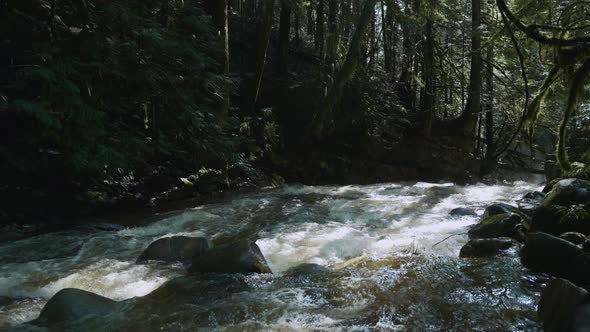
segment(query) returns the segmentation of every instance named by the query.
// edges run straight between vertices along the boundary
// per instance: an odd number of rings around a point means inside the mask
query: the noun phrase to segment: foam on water
[[[304,263],[313,263],[328,267],[362,256],[370,260],[384,260],[411,255],[455,259],[466,238],[464,232],[480,218],[471,216],[451,217],[449,211],[457,207],[469,207],[481,214],[486,206],[497,201],[515,203],[526,192],[539,189],[537,185],[525,183],[501,186],[474,185],[470,186],[456,186],[450,183],[436,184],[419,182],[357,186],[310,186],[296,185],[237,196],[232,200],[186,210],[146,226],[127,229],[115,233],[101,232],[90,234],[65,233],[63,239],[82,242],[77,254],[70,249],[62,255],[31,262],[16,262],[0,265],[0,295],[18,299],[19,303],[0,309],[0,322],[14,324],[35,318],[44,302],[61,289],[70,287],[84,289],[117,300],[122,300],[148,294],[169,280],[185,273],[183,266],[158,264],[136,265],[135,260],[150,243],[159,238],[176,235],[203,236],[228,239],[245,237],[255,239],[273,271],[279,276],[291,268]],[[310,313],[314,307],[325,304],[317,297],[311,297],[301,288],[276,290],[271,299],[287,307],[280,316],[273,319],[269,326],[295,328],[311,328],[336,326],[342,322],[337,318],[348,312],[361,311],[375,300],[375,295],[368,292],[350,292],[351,299],[332,316],[325,312]],[[377,273],[359,276],[351,275],[341,280],[337,287],[355,287],[359,280],[366,282],[372,278],[382,278],[371,283],[381,284],[385,280],[397,280],[399,271],[388,268],[383,275]],[[0,246],[0,252],[10,253],[25,245],[29,248],[35,248],[35,240],[42,247],[61,239],[53,235]],[[380,317],[376,317],[372,327],[396,330],[401,322],[391,319],[391,313],[384,311]]]

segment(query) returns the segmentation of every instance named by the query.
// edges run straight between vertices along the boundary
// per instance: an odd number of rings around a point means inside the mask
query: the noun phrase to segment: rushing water
[[[492,259],[459,259],[458,252],[467,239],[464,233],[479,217],[451,217],[448,212],[455,207],[473,207],[480,215],[488,204],[499,201],[513,203],[538,186],[522,182],[501,186],[412,183],[337,187],[333,186],[317,187],[295,185],[238,195],[219,203],[202,206],[163,216],[154,223],[117,232],[100,231],[90,228],[78,228],[41,235],[0,246],[0,327],[30,328],[20,324],[36,318],[46,301],[59,290],[70,287],[84,289],[117,300],[125,300],[118,315],[82,322],[72,330],[193,331],[197,329],[258,330],[294,329],[436,331],[443,330],[528,331],[541,329],[535,314],[540,285],[539,279],[521,266],[515,253]],[[271,275],[205,275],[187,276],[183,266],[162,264],[134,265],[135,258],[155,239],[172,235],[207,236],[217,243],[243,238],[255,239],[275,274]]]

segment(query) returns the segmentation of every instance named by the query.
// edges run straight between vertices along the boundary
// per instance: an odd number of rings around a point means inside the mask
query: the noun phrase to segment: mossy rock
[[[535,209],[531,223],[531,230],[538,231],[542,231],[556,236],[568,232],[576,232],[581,233],[587,236],[590,234],[590,209],[586,206],[577,205],[573,206],[543,205]]]
[[[522,218],[518,215],[505,213],[503,214],[493,215],[484,218],[468,232],[469,238],[474,239],[485,238],[508,237],[513,237],[517,225],[522,224]]]
[[[556,205],[561,205],[566,206],[582,204],[590,204],[590,181],[582,180],[574,178],[564,179],[557,182],[545,198],[542,203],[543,206]]]

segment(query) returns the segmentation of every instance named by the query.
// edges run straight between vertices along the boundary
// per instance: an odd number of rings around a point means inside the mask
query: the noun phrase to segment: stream
[[[467,241],[466,231],[480,219],[474,216],[450,216],[449,211],[457,207],[470,207],[481,215],[487,205],[496,202],[516,203],[525,193],[539,189],[539,185],[525,182],[490,186],[481,184],[465,186],[416,182],[355,186],[317,186],[291,185],[233,196],[218,202],[158,216],[155,222],[114,232],[84,227],[71,228],[0,245],[0,329],[11,327],[18,331],[44,331],[23,323],[36,318],[49,298],[63,288],[81,288],[124,303],[121,312],[115,315],[86,320],[70,330],[125,331],[264,330],[453,331],[541,331],[535,310],[543,280],[520,265],[516,247],[506,255],[488,259],[459,259],[459,250]],[[136,265],[135,260],[149,244],[159,238],[173,235],[206,236],[216,244],[245,238],[255,240],[275,274],[269,275],[187,275],[182,265],[154,263]]]

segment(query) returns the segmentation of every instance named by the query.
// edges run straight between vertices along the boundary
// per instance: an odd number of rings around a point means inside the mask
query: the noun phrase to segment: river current
[[[38,330],[22,323],[35,319],[49,298],[63,288],[81,288],[124,303],[121,312],[113,316],[87,320],[64,328],[74,330],[180,331],[209,330],[312,330],[473,331],[540,331],[535,309],[543,279],[521,267],[515,249],[503,256],[489,259],[459,259],[459,250],[467,241],[466,231],[480,219],[474,216],[449,216],[450,210],[457,207],[473,208],[480,216],[487,205],[496,202],[517,203],[525,193],[539,189],[539,185],[524,182],[502,185],[472,185],[419,183],[393,183],[363,186],[314,186],[292,185],[232,196],[220,202],[156,216],[156,222],[115,232],[83,227],[71,228],[0,245],[0,329],[11,327],[17,330]],[[244,238],[255,240],[275,274],[269,275],[187,275],[181,264],[159,264],[135,265],[135,260],[149,244],[159,238],[173,235],[206,236],[217,244]]]

